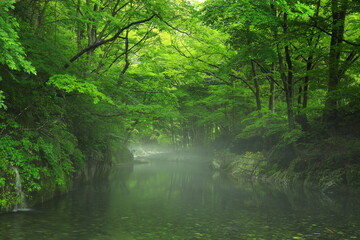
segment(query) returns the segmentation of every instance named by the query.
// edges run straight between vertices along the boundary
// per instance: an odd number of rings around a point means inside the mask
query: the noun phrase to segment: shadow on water
[[[305,191],[301,189],[283,189],[263,183],[244,180],[235,181],[220,173],[211,171],[208,166],[208,157],[194,156],[188,153],[178,153],[176,154],[159,154],[143,158],[146,164],[131,164],[115,166],[108,181],[80,187],[67,195],[36,207],[36,211],[0,216],[0,239],[70,239],[149,240],[175,239],[182,240],[204,239],[208,240],[235,239],[355,239],[360,238],[360,219],[359,204],[357,198],[349,196],[328,196],[320,193]]]

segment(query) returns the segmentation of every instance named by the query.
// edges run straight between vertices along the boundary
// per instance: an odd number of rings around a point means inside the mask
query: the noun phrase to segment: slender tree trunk
[[[84,37],[84,31],[80,22],[81,21],[77,21],[76,26],[77,45],[78,50],[79,52],[82,48],[82,41]],[[78,0],[77,5],[76,13],[78,18],[80,18],[81,13],[80,8],[81,10],[81,0]]]
[[[277,51],[278,61],[281,79],[284,87],[285,95],[286,99],[287,113],[289,130],[295,129],[295,122],[293,106],[293,67],[290,52],[289,46],[287,44],[283,49],[285,53],[285,61],[282,54],[282,50],[277,43]],[[287,13],[283,13],[283,23],[282,27],[284,36],[288,33],[288,17]],[[271,2],[270,5],[271,8],[275,17],[278,17],[276,8],[273,2]],[[277,28],[274,28],[274,40],[278,42],[278,32]],[[287,70],[285,66],[286,61]]]
[[[270,83],[270,87],[269,104],[269,110],[273,113],[275,113],[275,81],[273,77],[271,77],[270,79],[269,77]],[[273,63],[271,68],[272,68],[271,72],[275,72],[275,64]]]
[[[253,81],[254,85],[254,90],[253,92],[255,97],[256,103],[256,108],[259,112],[261,109],[261,102],[260,93],[260,89],[257,77],[256,70],[255,60],[250,60],[251,72],[251,80]],[[247,44],[250,45],[251,45],[252,41],[250,26],[250,24],[248,24],[247,33]]]
[[[303,90],[303,86],[299,86],[298,89],[298,98],[297,102],[298,106],[301,106],[303,101],[303,93],[302,95]]]
[[[313,59],[313,55],[310,55],[306,61],[306,75],[304,78],[303,83],[298,89],[298,106],[302,108],[303,109],[307,108],[308,102],[308,93],[310,78],[310,72],[312,69],[313,64],[312,59]]]
[[[178,150],[177,149],[178,145],[177,147],[176,137],[176,133],[175,129],[174,122],[175,121],[171,120],[170,125],[171,139],[171,143],[173,147],[174,150]]]
[[[97,42],[97,29],[94,23],[95,21],[95,19],[91,19],[93,18],[89,19],[90,23],[87,24],[88,45],[89,46],[91,46]],[[92,60],[93,52],[94,54],[94,49],[92,49],[87,52],[88,56],[88,63],[91,64]],[[99,8],[97,4],[95,4],[93,8],[94,12],[98,11],[98,7]],[[87,4],[90,8],[90,6],[92,2],[89,0],[87,0]]]
[[[126,31],[125,42],[125,63],[123,68],[121,72],[121,75],[124,75],[128,69],[130,65],[129,56],[129,30]],[[123,79],[119,78],[119,82],[120,81]]]
[[[302,107],[303,109],[307,108],[308,104],[308,92],[310,80],[310,72],[313,68],[314,65],[313,61],[314,57],[314,53],[312,51],[306,61],[306,75],[304,79],[303,86],[303,98]],[[320,11],[321,4],[321,0],[318,0],[316,6],[316,10],[313,17],[315,21],[314,23],[314,27],[316,28],[318,24],[318,19]],[[310,47],[314,47],[316,48],[319,42],[320,38],[318,35],[316,42],[314,44],[314,39],[313,35],[316,33],[313,31],[310,38],[308,42],[309,46]]]
[[[289,128],[291,130],[295,128],[294,114],[293,109],[293,93],[292,79],[287,76],[285,72],[285,69],[281,53],[278,53],[279,57],[279,62],[281,66],[280,68],[282,81],[284,86],[285,92],[286,101],[287,109],[287,113]]]
[[[342,49],[342,45],[344,34],[345,23],[346,13],[348,5],[348,0],[331,0],[332,22],[332,32],[330,45],[329,60],[328,93],[326,102],[325,107],[325,121],[332,122],[337,116],[337,100],[334,94],[338,88],[340,81],[341,77],[340,70],[340,60]]]
[[[307,60],[307,66],[306,71],[307,69],[306,75],[303,82],[303,86],[299,86],[298,100],[298,104],[300,108],[301,105],[303,109],[307,108],[308,100],[308,91],[310,76],[309,77],[309,72],[312,68],[312,56],[310,56]],[[307,131],[311,128],[310,127],[306,113],[302,112],[299,112],[295,117],[296,122],[300,124],[302,130]]]
[[[251,61],[251,67],[253,82],[254,82],[255,94],[257,109],[259,111],[260,111],[262,107],[261,104],[260,89],[256,73],[256,69],[255,62],[253,61]]]
[[[289,129],[292,130],[295,128],[295,123],[293,105],[293,68],[292,61],[291,59],[289,46],[285,46],[284,48],[285,56],[285,61],[284,58],[281,52],[280,48],[278,46],[277,52],[278,50],[278,57],[281,77],[283,84],[286,98],[287,112]],[[284,13],[283,18],[284,21],[283,26],[283,30],[285,35],[286,35],[288,31],[287,18],[287,13]],[[287,70],[285,66],[285,62],[286,62],[287,68]]]
[[[273,113],[275,113],[275,84],[273,80],[271,78],[270,83],[270,89],[269,104],[269,110]]]
[[[303,98],[302,107],[303,109],[307,108],[308,102],[308,93],[310,78],[309,73],[312,69],[313,65],[312,59],[313,61],[313,57],[312,55],[308,58],[307,62],[306,71],[306,75],[304,79],[303,92]]]

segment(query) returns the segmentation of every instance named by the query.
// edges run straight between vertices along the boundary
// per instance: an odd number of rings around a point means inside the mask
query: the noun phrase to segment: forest
[[[128,148],[131,144],[154,144],[171,146],[174,150],[203,149],[215,151],[223,159],[244,155],[262,159],[257,174],[310,182],[320,188],[330,189],[340,185],[347,189],[359,190],[360,184],[360,30],[360,2],[356,0],[210,0],[203,1],[171,0],[1,0],[0,6],[0,209],[10,209],[21,200],[14,180],[18,171],[22,178],[22,189],[29,203],[44,201],[62,193],[68,192],[75,181],[91,182],[93,178],[104,178],[115,163],[132,160],[132,155]],[[222,167],[228,168],[229,162],[221,162]]]

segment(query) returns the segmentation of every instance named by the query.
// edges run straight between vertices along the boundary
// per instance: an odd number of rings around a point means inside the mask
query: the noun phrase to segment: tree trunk
[[[78,51],[81,51],[82,47],[82,41],[84,37],[84,32],[82,24],[79,20],[78,22],[77,20],[76,27],[77,45]],[[76,11],[77,17],[81,18],[80,17],[81,13],[80,9],[81,7],[81,0],[78,0],[77,5],[77,9]]]
[[[94,23],[95,21],[95,19],[91,18],[89,19],[90,23],[87,24],[88,45],[89,46],[90,46],[94,45],[97,41],[97,29]],[[88,62],[91,66],[92,58],[95,49],[92,49],[87,52],[88,56]],[[93,8],[94,13],[95,12],[98,11],[98,7],[99,8],[97,4],[95,4]],[[90,8],[91,2],[90,0],[87,0],[87,4]]]
[[[325,122],[331,122],[336,119],[337,115],[337,101],[336,97],[334,93],[338,88],[340,81],[341,77],[340,70],[340,60],[342,49],[342,45],[344,34],[345,21],[348,4],[348,0],[331,0],[332,22],[332,33],[331,37],[329,57],[328,86],[327,98],[325,106]]]
[[[302,105],[303,99],[303,95],[302,94],[303,90],[303,86],[299,86],[298,89],[298,98],[297,102],[298,106]]]
[[[279,44],[277,44],[277,51],[278,61],[281,79],[283,84],[286,98],[287,113],[289,130],[295,129],[295,121],[293,109],[293,69],[289,46],[287,44],[284,48],[285,54],[285,59],[287,67],[286,71],[285,65],[284,58],[282,54],[282,51]],[[288,17],[287,13],[283,13],[283,23],[282,27],[284,36],[288,33]],[[273,2],[271,2],[270,5],[271,8],[275,17],[278,17],[277,12],[275,6]],[[278,42],[278,29],[274,27],[274,40]]]
[[[262,107],[261,106],[260,89],[258,81],[256,74],[256,69],[255,62],[253,61],[251,61],[251,67],[253,82],[254,80],[255,96],[256,100],[257,110],[260,111]]]
[[[270,88],[269,105],[269,110],[273,113],[275,113],[275,82],[273,78],[270,78]],[[274,65],[273,63],[273,67],[274,69]]]
[[[314,54],[312,51],[306,61],[306,75],[304,79],[303,86],[303,98],[302,107],[303,109],[307,108],[308,102],[308,93],[310,78],[309,72],[312,70],[314,66],[314,61],[313,63],[314,58]],[[314,23],[314,27],[316,28],[318,24],[318,19],[320,11],[321,4],[321,0],[318,0],[316,6],[316,10],[313,17],[315,21]],[[319,44],[320,36],[317,37],[317,39],[315,43],[313,43],[314,39],[315,32],[313,30],[311,36],[308,41],[309,47],[312,47],[317,48],[318,44]]]
[[[286,100],[287,112],[289,129],[291,130],[295,129],[295,123],[293,107],[293,68],[292,61],[291,59],[289,46],[288,45],[284,47],[285,57],[285,61],[287,66],[287,70],[286,70],[283,56],[282,55],[280,48],[278,46],[277,52],[278,50],[278,57],[281,77],[283,84],[285,92]],[[287,34],[288,30],[287,19],[287,13],[284,13],[283,18],[284,21],[283,26],[283,30],[284,34]]]
[[[308,102],[308,93],[310,78],[309,73],[312,69],[313,64],[312,61],[313,57],[312,55],[308,58],[307,62],[306,73],[306,75],[304,79],[303,94],[303,98],[302,107],[303,109],[307,108]]]

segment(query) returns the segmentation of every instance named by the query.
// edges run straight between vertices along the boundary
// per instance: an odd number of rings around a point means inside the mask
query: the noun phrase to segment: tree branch
[[[204,63],[217,69],[220,69],[220,66],[210,63],[207,62],[201,59],[193,57],[190,57],[183,53],[178,47],[174,46],[173,46],[179,53],[180,55],[185,57],[188,58],[192,58],[203,63]],[[255,90],[242,78],[237,76],[234,74],[230,73],[229,76],[230,76],[241,81],[255,94]]]
[[[149,38],[148,36],[151,31],[151,29],[149,29],[142,38],[128,49],[128,52],[132,51],[135,47],[141,43],[146,41],[148,39],[152,37],[150,36]],[[113,65],[117,61],[127,52],[122,52],[121,54],[115,57],[115,58],[109,66],[103,71],[102,70],[102,74],[109,70]]]
[[[91,112],[92,115],[100,117],[109,118],[123,116],[127,115],[126,114],[122,112],[110,114],[103,114]]]
[[[130,66],[129,55],[129,36],[128,38],[129,31],[126,31],[125,47],[125,64],[123,70],[122,69],[121,74],[125,74],[125,73],[129,67]]]
[[[234,74],[230,74],[228,75],[239,80],[245,84],[252,92],[255,96],[256,94],[256,93],[252,86],[248,83],[242,78],[237,76]]]
[[[342,76],[345,74],[345,73],[350,67],[354,62],[358,60],[360,56],[355,53],[357,52],[353,51],[352,51],[344,61],[340,69],[339,70],[339,75]]]
[[[176,31],[184,34],[190,36],[190,34],[177,28],[173,26],[169,23],[159,16],[158,17],[159,19],[168,26],[172,29]]]
[[[70,59],[69,63],[65,63],[64,68],[68,68],[70,63],[74,62],[75,61],[84,54],[92,50],[94,50],[104,44],[114,41],[119,38],[123,38],[125,37],[121,37],[120,34],[134,25],[136,25],[150,21],[156,16],[158,15],[154,14],[148,18],[141,20],[133,22],[122,28],[118,30],[118,32],[112,37],[108,39],[105,39],[101,41],[95,43],[82,50]]]
[[[333,36],[333,34],[321,27],[317,25],[309,25],[318,29],[324,33],[330,36]],[[350,45],[359,47],[360,45],[359,43],[354,43],[349,41],[345,39],[338,39]]]

